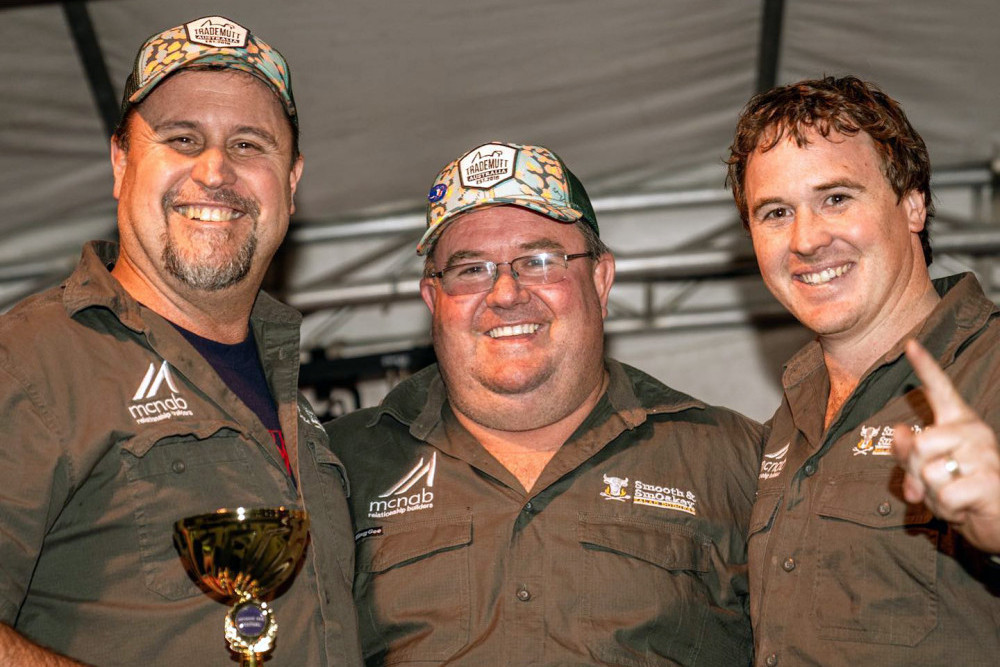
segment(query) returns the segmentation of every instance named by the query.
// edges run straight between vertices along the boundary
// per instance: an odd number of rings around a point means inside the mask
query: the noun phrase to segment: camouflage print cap
[[[297,125],[297,114],[292,92],[289,66],[282,55],[244,27],[232,20],[221,16],[207,16],[167,30],[152,36],[144,42],[137,55],[133,69],[126,81],[120,119],[124,118],[130,107],[142,101],[160,83],[171,74],[183,68],[216,67],[236,69],[252,74],[267,84],[280,99],[291,122]]]
[[[539,213],[559,222],[571,223],[582,219],[599,235],[599,230],[595,214],[584,187],[558,156],[544,147],[498,142],[492,142],[477,147],[446,166],[438,175],[428,195],[427,228],[417,247],[418,256],[429,252],[447,224],[460,215],[484,207],[502,205],[519,206]]]

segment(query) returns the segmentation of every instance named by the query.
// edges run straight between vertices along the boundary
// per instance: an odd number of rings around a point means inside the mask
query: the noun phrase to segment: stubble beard
[[[579,406],[591,389],[582,384],[552,382],[561,369],[548,364],[531,370],[524,368],[521,373],[498,375],[476,364],[449,363],[446,353],[437,347],[440,373],[447,389],[448,399],[454,409],[478,424],[498,431],[523,432],[550,425],[565,417]]]
[[[233,255],[221,264],[208,261],[201,261],[190,258],[183,258],[176,244],[169,237],[164,247],[162,258],[166,269],[173,277],[191,288],[204,291],[219,291],[237,284],[247,277],[256,251],[257,239],[254,229]]]
[[[529,431],[552,425],[565,418],[582,404],[592,388],[581,385],[561,385],[547,386],[549,377],[536,376],[531,383],[522,385],[519,390],[515,390],[508,384],[482,382],[482,378],[474,380],[466,379],[466,385],[450,382],[444,377],[450,401],[455,409],[482,426],[501,431],[518,432]],[[471,386],[479,383],[479,388]]]
[[[603,350],[603,330],[597,322],[593,340],[580,341],[576,347],[578,354],[557,354],[532,367],[523,360],[511,359],[506,369],[501,360],[457,359],[448,354],[449,346],[462,346],[462,342],[450,336],[448,326],[435,317],[432,322],[432,337],[440,371],[446,387],[449,401],[454,409],[478,424],[495,430],[517,432],[533,430],[554,424],[576,410],[594,389],[593,382],[602,383],[604,375]],[[546,320],[546,315],[525,310],[519,314],[526,320]]]
[[[260,207],[254,202],[229,191],[219,191],[212,194],[212,200],[244,211],[244,216],[250,216],[252,224],[246,237],[234,252],[229,247],[233,240],[233,230],[208,234],[196,234],[194,238],[189,239],[191,243],[209,247],[206,252],[184,252],[171,234],[169,228],[164,233],[162,259],[165,270],[184,285],[197,290],[211,292],[224,290],[243,281],[249,273],[257,248],[257,219]],[[164,216],[168,220],[177,193],[171,190],[163,198]]]

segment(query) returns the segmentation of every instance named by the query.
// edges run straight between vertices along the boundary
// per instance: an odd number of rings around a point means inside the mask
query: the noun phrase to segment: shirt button
[[[878,505],[877,510],[878,514],[882,516],[888,516],[891,512],[891,505],[888,501],[884,501]]]
[[[791,572],[795,569],[796,565],[794,558],[790,557],[787,557],[782,564],[783,569],[787,572]]]
[[[517,591],[516,595],[517,599],[523,602],[529,601],[532,597],[530,591],[524,588],[522,588]]]
[[[523,510],[529,512],[533,510],[533,505],[531,501],[528,501],[525,505]]]
[[[776,667],[778,664],[778,656],[773,653],[769,655],[765,660],[765,664],[768,667]]]
[[[178,474],[182,473],[186,470],[186,466],[183,461],[178,459],[172,462],[171,467],[172,471]]]
[[[811,462],[804,465],[804,471],[807,476],[811,476],[815,474],[817,470],[817,466]]]

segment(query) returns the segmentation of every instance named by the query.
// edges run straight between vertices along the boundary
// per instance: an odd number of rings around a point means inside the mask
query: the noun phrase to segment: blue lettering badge
[[[447,191],[447,187],[443,184],[436,184],[429,192],[427,198],[429,202],[434,203],[443,199]]]

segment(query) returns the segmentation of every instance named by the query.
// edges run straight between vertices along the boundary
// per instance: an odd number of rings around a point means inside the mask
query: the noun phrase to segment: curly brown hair
[[[864,131],[871,137],[882,162],[883,172],[900,202],[907,192],[916,190],[923,195],[926,208],[925,225],[919,236],[927,266],[933,261],[929,237],[929,226],[934,213],[930,184],[931,167],[925,142],[910,123],[899,104],[875,85],[852,76],[837,78],[829,76],[822,79],[806,80],[772,89],[754,96],[741,111],[730,153],[726,183],[731,189],[744,226],[749,230],[748,205],[744,188],[748,161],[755,149],[764,152],[776,146],[787,132],[801,148],[808,143],[806,132],[815,131],[826,137],[835,132],[850,136]]]

